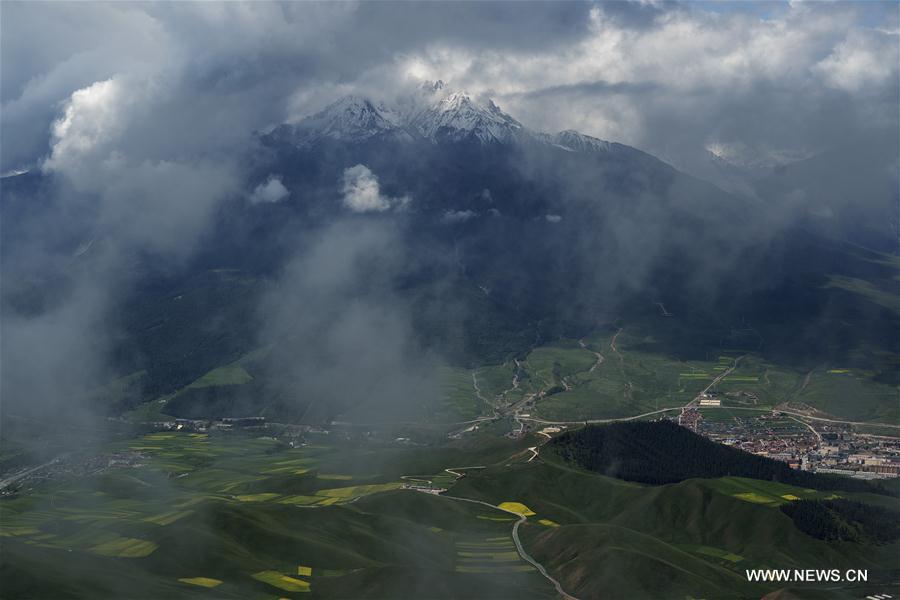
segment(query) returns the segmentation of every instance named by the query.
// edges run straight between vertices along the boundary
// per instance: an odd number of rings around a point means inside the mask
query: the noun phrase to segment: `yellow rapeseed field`
[[[192,578],[179,578],[178,581],[189,584],[194,585],[200,586],[208,588],[212,588],[216,587],[222,583],[222,581],[217,579],[204,577],[194,577]]]
[[[537,514],[522,503],[507,501],[509,502],[504,502],[498,505],[498,508],[524,516],[531,516]]]

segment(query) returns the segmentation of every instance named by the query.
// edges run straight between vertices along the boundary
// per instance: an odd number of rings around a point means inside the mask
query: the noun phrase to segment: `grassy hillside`
[[[794,501],[786,498],[827,498],[840,494],[857,499],[865,496],[737,478],[702,480],[691,479],[679,483],[652,487],[614,479],[568,466],[543,451],[541,461],[473,472],[454,486],[452,494],[494,503],[514,499],[527,505],[536,513],[521,530],[523,541],[534,556],[545,563],[569,592],[583,599],[614,593],[615,597],[710,598],[758,598],[782,587],[776,584],[748,584],[743,572],[748,568],[805,568],[811,564],[826,564],[838,568],[869,568],[871,581],[885,591],[900,545],[830,544],[801,532],[779,508],[780,504]],[[836,597],[859,598],[859,588],[832,589]],[[554,521],[559,527],[540,526],[539,519]],[[824,585],[806,592],[826,593]],[[896,508],[897,499],[883,497]]]

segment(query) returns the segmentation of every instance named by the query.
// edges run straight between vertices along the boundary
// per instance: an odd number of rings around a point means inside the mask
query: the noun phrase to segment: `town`
[[[848,476],[863,479],[886,479],[900,476],[900,437],[864,433],[852,424],[807,418],[775,409],[769,412],[753,413],[745,416],[721,406],[717,400],[703,398],[696,406],[685,407],[676,419],[680,425],[714,441],[758,455],[785,462],[792,468],[809,471]]]

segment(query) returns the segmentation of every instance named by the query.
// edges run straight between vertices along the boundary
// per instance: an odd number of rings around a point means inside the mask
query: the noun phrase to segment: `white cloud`
[[[455,224],[465,222],[478,216],[477,213],[471,210],[446,210],[441,217],[441,222],[448,224]]]
[[[121,130],[123,92],[120,85],[114,78],[96,82],[71,94],[60,117],[52,125],[52,148],[50,156],[44,163],[44,170],[71,172],[81,168],[82,162],[98,151]]]
[[[288,197],[290,193],[282,182],[280,176],[274,175],[270,175],[267,180],[256,187],[250,196],[250,201],[255,204],[264,203],[277,203]]]
[[[551,223],[558,223],[562,220],[562,216],[561,215],[553,214],[548,214],[544,216],[546,220]]]
[[[42,165],[44,170],[62,175],[75,190],[86,193],[93,206],[85,207],[96,220],[95,225],[106,239],[111,241],[120,249],[138,249],[178,256],[190,251],[210,221],[215,204],[237,188],[237,175],[227,162],[212,162],[199,158],[180,158],[175,147],[169,148],[172,158],[159,159],[147,156],[140,143],[143,130],[140,121],[161,102],[152,83],[143,85],[117,78],[93,83],[72,93],[62,107],[61,116],[53,123],[51,152]],[[138,145],[131,143],[136,137]]]
[[[820,73],[830,86],[852,92],[857,92],[864,88],[893,83],[896,84],[898,67],[897,33],[886,31],[869,30],[851,32],[845,40],[836,46],[833,52],[814,67],[814,71]]]
[[[635,146],[679,164],[679,157],[691,152],[701,157],[709,140],[744,144],[755,149],[775,148],[793,152],[818,152],[844,143],[850,133],[861,137],[897,127],[898,37],[892,28],[869,29],[851,3],[797,3],[772,7],[764,16],[750,11],[719,12],[663,4],[657,16],[638,27],[629,26],[603,7],[591,10],[589,35],[552,49],[529,50],[455,45],[451,42],[437,42],[397,58],[398,72],[445,79],[449,85],[492,95],[504,109],[531,128],[550,132],[570,129]],[[852,99],[834,93],[834,89],[852,92]],[[756,160],[775,160],[761,151]],[[895,9],[885,21],[896,22]]]
[[[396,207],[401,207],[409,202],[408,197],[392,198],[382,195],[377,176],[365,165],[359,164],[344,170],[343,177],[343,204],[352,211],[360,213],[371,212],[383,212]]]

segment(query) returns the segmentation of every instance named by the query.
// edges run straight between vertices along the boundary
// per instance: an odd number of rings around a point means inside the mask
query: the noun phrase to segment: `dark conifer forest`
[[[803,500],[786,503],[780,509],[791,518],[800,530],[814,537],[829,541],[843,541],[881,544],[890,542],[900,538],[900,514],[886,508],[845,499],[832,500]]]

